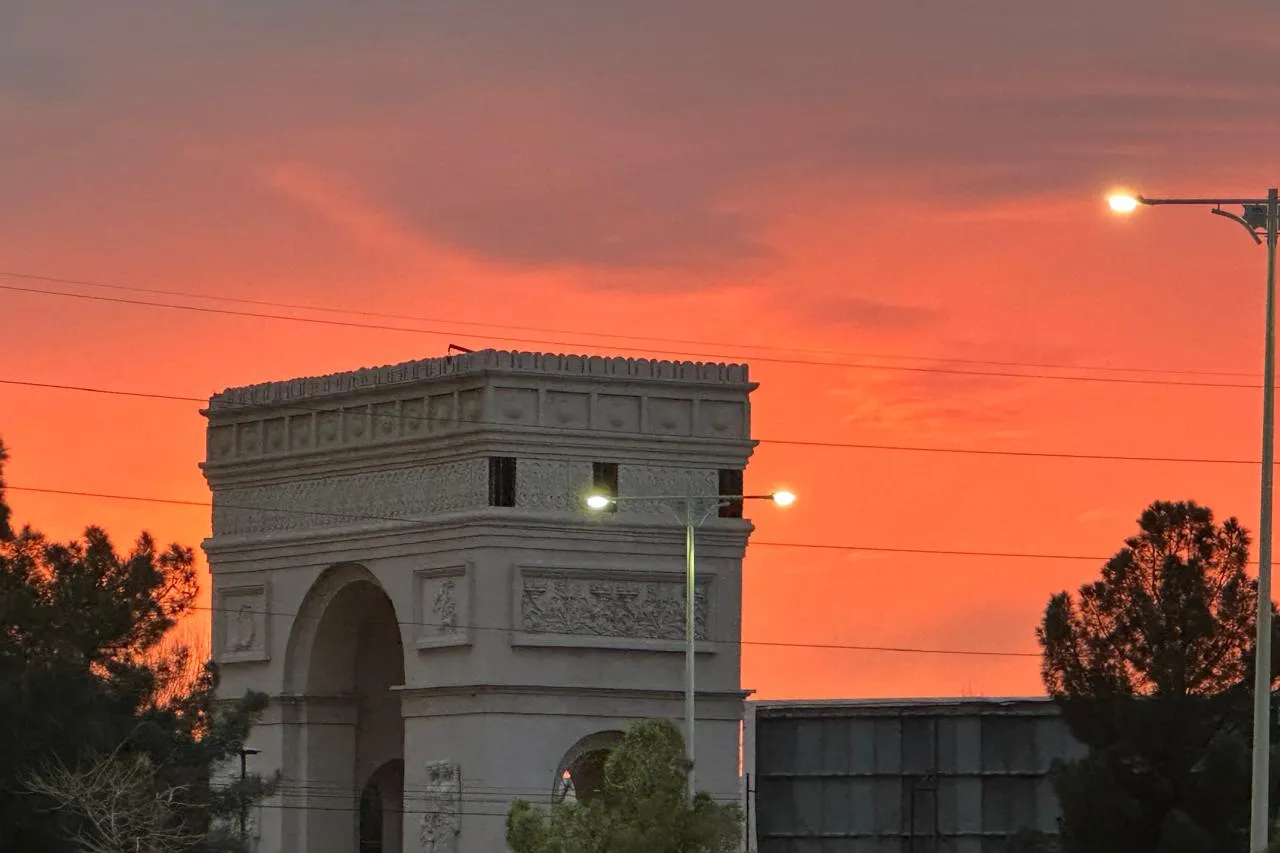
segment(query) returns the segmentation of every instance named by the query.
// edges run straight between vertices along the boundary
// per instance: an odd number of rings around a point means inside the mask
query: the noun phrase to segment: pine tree
[[[4,450],[0,445],[0,820],[5,848],[32,853],[57,853],[84,849],[94,838],[90,798],[70,796],[72,789],[86,793],[93,778],[127,779],[134,787],[122,802],[148,800],[136,786],[140,776],[117,773],[120,768],[148,767],[145,781],[159,800],[169,799],[173,807],[161,829],[175,837],[198,839],[201,849],[236,849],[232,839],[218,836],[219,821],[236,813],[242,794],[255,799],[269,786],[257,776],[230,787],[215,783],[218,768],[239,754],[255,714],[265,705],[264,697],[252,694],[228,706],[216,701],[217,670],[206,666],[193,681],[182,650],[167,660],[155,654],[179,622],[191,612],[198,591],[193,551],[175,544],[162,549],[144,533],[127,554],[118,553],[104,530],[90,526],[78,541],[56,544],[29,527],[13,531],[3,489]]]
[[[1246,848],[1249,811],[1249,768],[1256,587],[1246,574],[1250,537],[1234,518],[1215,525],[1211,510],[1191,502],[1155,502],[1139,518],[1139,533],[1105,564],[1099,580],[1081,587],[1076,599],[1065,592],[1052,596],[1037,634],[1043,650],[1042,677],[1047,691],[1059,704],[1071,733],[1089,749],[1087,757],[1055,768],[1055,785],[1062,810],[1063,849],[1068,853],[1230,853]]]

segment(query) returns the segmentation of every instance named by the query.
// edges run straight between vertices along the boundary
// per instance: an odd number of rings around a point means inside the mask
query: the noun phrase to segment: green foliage
[[[1100,580],[1082,586],[1076,599],[1065,592],[1052,596],[1037,634],[1043,649],[1042,676],[1047,692],[1056,699],[1074,736],[1089,748],[1086,758],[1057,765],[1054,775],[1062,816],[1064,853],[1233,853],[1245,850],[1249,811],[1249,768],[1256,587],[1246,574],[1250,537],[1234,518],[1215,525],[1211,511],[1192,502],[1155,502],[1139,518],[1139,531],[1103,568]]]
[[[729,853],[739,848],[742,818],[736,806],[717,804],[708,794],[699,791],[691,805],[686,799],[686,771],[688,766],[680,733],[670,721],[652,720],[635,723],[606,761],[604,789],[599,796],[582,802],[558,804],[546,811],[521,800],[514,803],[508,815],[507,840],[514,853]]]
[[[256,714],[264,707],[266,697],[251,695],[229,705],[216,702],[217,671],[207,666],[194,682],[183,677],[189,670],[180,653],[168,661],[153,652],[192,606],[197,592],[193,551],[176,545],[161,549],[144,533],[129,553],[119,555],[104,531],[90,526],[79,541],[55,544],[29,528],[12,531],[3,492],[3,462],[0,457],[0,823],[6,848],[32,853],[59,853],[75,849],[69,839],[84,831],[85,816],[29,790],[32,781],[58,770],[87,772],[109,756],[144,758],[154,770],[152,780],[157,796],[179,788],[183,795],[174,808],[174,821],[196,836],[213,839],[217,820],[236,814],[242,793],[259,797],[267,784],[257,777],[228,788],[215,783],[215,769],[237,756]]]

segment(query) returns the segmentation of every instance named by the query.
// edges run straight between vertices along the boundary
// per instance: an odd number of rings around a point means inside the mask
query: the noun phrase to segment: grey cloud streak
[[[259,5],[177,5],[152,1],[94,10],[79,4],[19,2],[5,12],[0,54],[0,94],[27,106],[4,112],[25,149],[0,175],[17,199],[42,194],[41,176],[56,168],[69,184],[77,173],[113,168],[130,184],[199,185],[191,164],[156,155],[193,137],[262,162],[297,161],[340,179],[410,229],[496,263],[609,270],[746,270],[772,256],[764,228],[777,211],[738,198],[757,188],[799,180],[869,191],[891,182],[939,202],[982,201],[1086,187],[1125,173],[1157,180],[1196,160],[1205,147],[1274,131],[1266,114],[1279,104],[1274,53],[1256,50],[1218,60],[1202,52],[1238,45],[1244,34],[1280,24],[1280,9],[1251,3],[1245,28],[1222,7],[1211,17],[1193,0],[1086,0],[1071,4],[995,2],[881,2],[744,0],[733,7],[672,2],[516,2],[344,4],[331,0],[285,0]],[[52,151],[78,132],[82,150],[55,161]],[[132,153],[102,127],[123,128],[137,143]]]

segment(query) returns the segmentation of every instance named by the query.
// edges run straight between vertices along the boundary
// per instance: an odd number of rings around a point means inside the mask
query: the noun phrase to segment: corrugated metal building
[[[774,701],[749,702],[744,735],[744,770],[749,776],[749,837],[760,853],[1000,853],[1011,834],[1024,827],[1056,833],[1058,810],[1048,773],[1053,759],[1079,756],[1084,750],[1069,734],[1054,704],[1045,698],[961,699]]]

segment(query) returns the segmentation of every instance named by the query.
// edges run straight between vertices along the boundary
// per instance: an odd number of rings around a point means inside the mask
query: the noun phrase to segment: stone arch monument
[[[260,849],[294,853],[411,853],[494,853],[503,849],[507,805],[516,797],[549,804],[572,775],[591,779],[600,754],[636,718],[682,718],[684,533],[661,503],[621,503],[616,513],[587,514],[581,500],[595,486],[629,496],[737,494],[751,450],[747,367],[486,350],[340,374],[228,389],[209,402],[205,474],[213,493],[213,534],[204,544],[213,574],[214,646],[228,698],[256,689],[271,696],[271,705],[251,737],[253,771],[282,774],[280,792],[261,809]],[[697,786],[724,800],[739,798],[741,563],[751,526],[731,506],[699,528]]]

